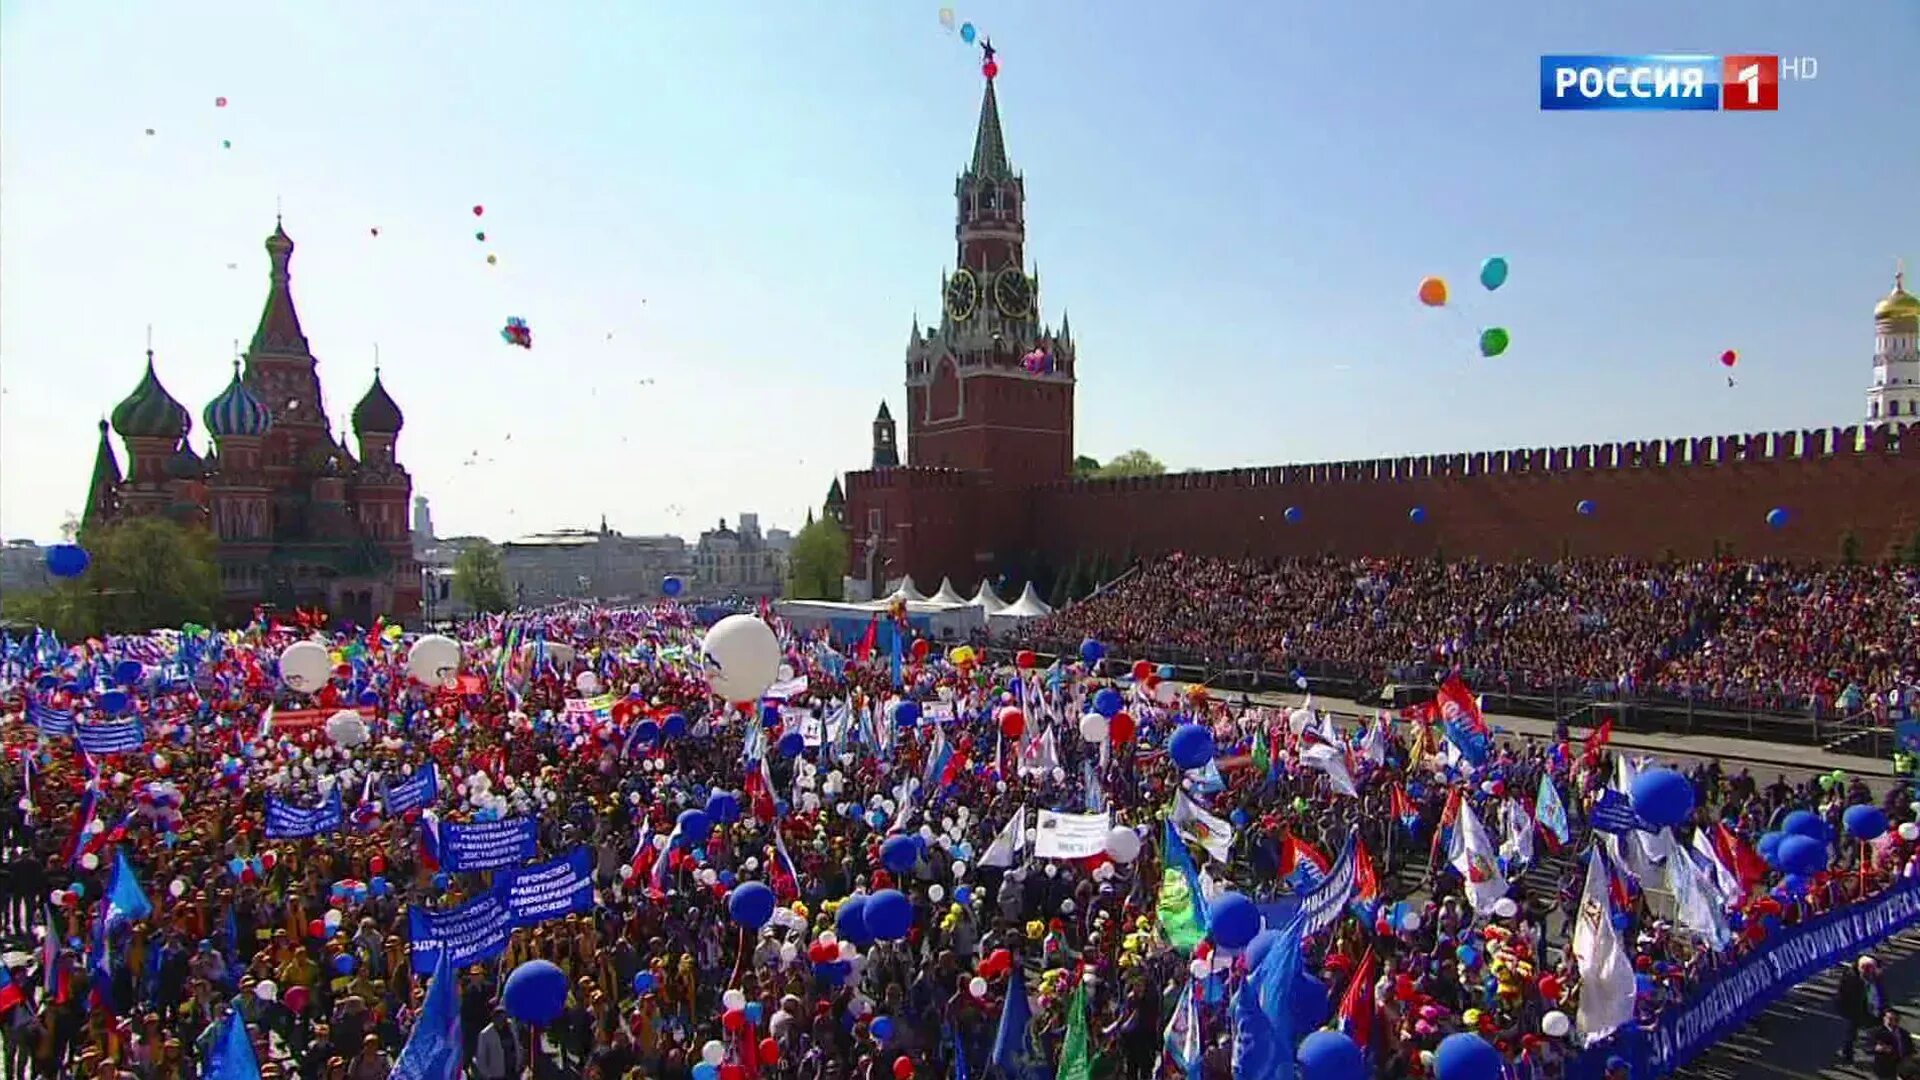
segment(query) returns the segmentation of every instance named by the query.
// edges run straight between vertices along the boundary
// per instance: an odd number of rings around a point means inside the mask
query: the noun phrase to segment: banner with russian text
[[[593,910],[594,903],[593,880],[593,860],[590,850],[583,846],[558,859],[528,867],[503,871],[497,879],[499,891],[505,896],[513,926],[518,928]]]
[[[504,951],[513,927],[511,916],[502,890],[494,889],[457,908],[444,911],[432,911],[409,907],[410,956],[415,977],[432,976],[443,948],[448,952],[449,967],[454,970],[495,958]]]
[[[1103,854],[1106,848],[1106,839],[1111,829],[1110,814],[1072,814],[1043,810],[1038,813],[1033,855],[1040,858],[1080,859]]]
[[[270,795],[266,798],[265,821],[265,837],[270,840],[308,838],[337,831],[342,827],[344,816],[340,794],[337,787],[332,796],[320,807],[301,807]]]
[[[490,821],[461,824],[443,824],[440,829],[439,861],[444,870],[461,872],[487,870],[516,866],[533,858],[537,851],[538,819],[533,817],[515,817]]]
[[[437,799],[438,792],[436,771],[433,763],[429,762],[420,767],[413,775],[402,781],[386,785],[382,797],[384,812],[390,815],[398,815],[432,805]]]

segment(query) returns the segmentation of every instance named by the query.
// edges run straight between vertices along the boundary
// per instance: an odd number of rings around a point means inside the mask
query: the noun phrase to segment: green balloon
[[[1498,356],[1505,352],[1510,343],[1510,336],[1506,329],[1499,327],[1492,327],[1483,331],[1480,337],[1480,350],[1484,358]]]

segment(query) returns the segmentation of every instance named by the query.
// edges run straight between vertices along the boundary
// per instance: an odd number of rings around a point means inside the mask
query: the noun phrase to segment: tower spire
[[[301,327],[291,294],[290,281],[290,261],[295,245],[284,230],[280,216],[276,212],[276,227],[264,244],[270,257],[270,289],[257,329],[250,346],[251,353],[270,352],[300,356],[310,356],[309,346]]]
[[[997,103],[994,79],[987,78],[977,129],[975,146],[969,170],[976,177],[1006,178],[1011,174]]]

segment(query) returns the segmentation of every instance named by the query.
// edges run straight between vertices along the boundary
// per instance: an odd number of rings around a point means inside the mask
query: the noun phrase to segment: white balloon
[[[1902,839],[1910,842],[1920,838],[1920,825],[1913,822],[1908,822],[1900,825],[1898,832]]]
[[[789,963],[793,962],[797,958],[798,952],[797,945],[792,942],[783,942],[779,948],[779,955],[782,962]]]
[[[728,1009],[743,1009],[746,1002],[745,994],[738,989],[729,989],[723,995],[723,1004]]]
[[[278,993],[278,988],[275,982],[271,980],[261,980],[256,984],[254,993],[256,997],[263,1002],[270,1002],[276,1000]]]
[[[344,917],[341,911],[335,908],[330,908],[323,917],[323,923],[329,927],[338,927],[342,922]]]
[[[1108,733],[1109,723],[1107,718],[1099,713],[1089,712],[1081,718],[1079,730],[1083,740],[1089,743],[1099,743],[1105,740]]]
[[[976,975],[969,981],[969,991],[974,998],[984,998],[988,991],[988,984],[986,979]]]
[[[369,731],[363,719],[356,711],[343,709],[332,715],[326,722],[325,729],[328,736],[339,746],[349,748],[364,744],[369,739]]]
[[[83,869],[91,871],[98,868],[100,860],[96,852],[88,852],[83,854],[80,861]]]
[[[1196,979],[1204,979],[1208,977],[1212,967],[1206,959],[1194,959],[1189,966],[1189,970],[1192,977]]]
[[[332,669],[330,657],[325,647],[313,641],[301,641],[290,645],[281,653],[279,661],[281,678],[286,685],[297,692],[310,694],[317,692],[326,684]]]
[[[718,1066],[724,1061],[726,1052],[722,1043],[717,1040],[710,1040],[702,1046],[701,1054],[703,1061],[708,1064]]]
[[[462,656],[460,643],[443,635],[433,634],[421,637],[411,646],[407,663],[409,673],[415,680],[432,687],[451,686],[458,677]]]
[[[1105,848],[1108,855],[1115,863],[1128,864],[1134,861],[1140,853],[1141,847],[1140,836],[1132,829],[1124,826],[1112,829],[1106,837]]]
[[[1412,912],[1408,912],[1402,921],[1402,928],[1404,931],[1411,932],[1417,931],[1421,925],[1421,919],[1418,913]]]
[[[929,887],[928,892],[929,897],[932,902],[938,903],[944,900],[946,894],[945,889],[941,884],[935,883]]]
[[[1515,901],[1509,897],[1502,897],[1496,901],[1493,907],[1494,914],[1501,918],[1511,918],[1517,915],[1518,907]]]
[[[591,671],[582,671],[575,679],[574,683],[577,690],[584,695],[592,695],[597,694],[600,688],[600,682],[597,675]]]
[[[1171,706],[1178,700],[1180,689],[1178,685],[1171,681],[1162,681],[1153,692],[1156,701],[1163,706]]]
[[[956,860],[952,866],[952,871],[953,877],[957,880],[964,878],[968,869],[967,863],[964,861]]]
[[[779,682],[787,682],[793,680],[795,677],[794,669],[788,664],[783,663],[778,666],[776,674]]]
[[[838,939],[836,934],[831,931],[825,931],[820,934],[818,939],[821,944],[832,946],[838,944]]]
[[[852,942],[846,941],[841,941],[838,945],[838,954],[841,960],[852,961],[858,957],[858,948]]]
[[[722,619],[708,631],[701,648],[702,665],[711,687],[717,695],[729,702],[751,701],[761,696],[775,681],[781,660],[780,644],[772,629],[758,617],[741,614]]]
[[[1565,1013],[1557,1010],[1546,1013],[1542,1019],[1542,1031],[1551,1038],[1562,1038],[1569,1034],[1571,1027],[1571,1020]]]
[[[169,885],[169,894],[173,897],[177,899],[183,896],[188,889],[188,885],[185,880],[176,878]]]

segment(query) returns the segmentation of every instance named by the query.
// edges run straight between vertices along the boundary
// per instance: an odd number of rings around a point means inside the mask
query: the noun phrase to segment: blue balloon
[[[734,921],[751,931],[757,931],[770,920],[777,903],[773,890],[761,882],[748,882],[733,890],[728,898],[728,910]]]
[[[729,792],[716,792],[707,799],[705,810],[710,819],[725,824],[730,824],[740,819],[741,810],[737,798]]]
[[[374,897],[385,897],[390,890],[390,884],[384,876],[373,876],[369,882],[369,889]]]
[[[1788,874],[1784,877],[1783,884],[1785,890],[1792,898],[1799,899],[1805,897],[1812,883],[1812,879],[1808,875],[1796,874]]]
[[[562,970],[546,960],[532,960],[519,965],[508,977],[502,991],[502,1003],[508,1015],[523,1023],[543,1027],[551,1025],[564,1011],[568,990],[568,979]]]
[[[1622,911],[1613,915],[1611,922],[1617,932],[1623,934],[1631,933],[1632,924],[1632,914]]]
[[[712,819],[703,811],[695,809],[684,810],[678,817],[677,822],[683,843],[689,847],[703,846],[710,835],[712,827]]]
[[[451,887],[452,881],[451,875],[443,871],[435,874],[432,879],[432,883],[435,890],[443,892]]]
[[[1233,892],[1226,892],[1208,906],[1209,933],[1217,946],[1228,949],[1240,949],[1246,947],[1261,930],[1261,917],[1256,906],[1246,896]]]
[[[636,973],[634,977],[634,989],[636,994],[644,994],[653,990],[656,985],[656,978],[651,970],[643,970]]]
[[[657,742],[660,734],[659,724],[650,719],[643,719],[634,728],[634,740],[641,745],[651,745]]]
[[[1181,769],[1201,768],[1215,757],[1215,746],[1211,732],[1200,724],[1189,723],[1183,725],[1174,732],[1169,741],[1168,747],[1170,756]]]
[[[963,42],[970,45],[974,43],[976,39],[977,33],[975,26],[970,22],[965,22],[960,29],[960,35]]]
[[[358,705],[369,708],[378,706],[380,699],[379,693],[371,689],[367,689],[362,691],[358,696],[357,701]]]
[[[1283,517],[1288,523],[1298,523],[1303,519],[1304,515],[1303,511],[1297,506],[1290,506],[1285,509]]]
[[[1175,678],[1177,672],[1175,666],[1171,664],[1163,663],[1158,667],[1158,676],[1164,680],[1169,680]]]
[[[738,885],[738,878],[736,874],[730,870],[720,872],[717,876],[717,882],[730,890],[734,888]]]
[[[1769,832],[1761,836],[1756,844],[1756,849],[1763,859],[1770,865],[1774,864],[1775,859],[1779,846],[1786,834],[1779,832]]]
[[[1245,950],[1243,958],[1249,971],[1257,969],[1269,950],[1281,940],[1282,934],[1276,929],[1264,929],[1256,934]]]
[[[1824,842],[1800,834],[1789,834],[1780,843],[1776,851],[1775,866],[1789,874],[1813,875],[1826,869],[1828,861],[1827,847]]]
[[[100,710],[111,715],[122,715],[131,707],[131,700],[125,692],[118,690],[110,690],[100,695],[95,702]]]
[[[756,1025],[760,1023],[764,1015],[764,1005],[757,1001],[750,1001],[745,1005],[743,1010],[749,1022]]]
[[[1800,835],[1824,843],[1829,837],[1828,829],[1822,818],[1810,811],[1804,810],[1797,810],[1788,814],[1783,822],[1781,831],[1789,835]]]
[[[921,717],[921,708],[915,701],[904,699],[897,702],[893,709],[893,720],[899,728],[909,728],[917,725]]]
[[[1865,842],[1876,840],[1888,831],[1888,820],[1886,814],[1877,807],[1865,804],[1848,807],[1843,816],[1843,823],[1846,830],[1853,838]]]
[[[1478,1036],[1470,1033],[1456,1033],[1443,1040],[1434,1055],[1434,1074],[1437,1080],[1500,1080],[1503,1075],[1502,1058],[1498,1051]]]
[[[337,974],[344,976],[351,975],[357,966],[357,959],[353,954],[343,953],[336,956],[333,962],[333,968]]]
[[[1093,711],[1104,717],[1110,719],[1121,711],[1124,703],[1120,694],[1112,688],[1103,688],[1094,694],[1093,705]]]
[[[1657,828],[1680,824],[1692,813],[1695,803],[1695,794],[1692,783],[1683,775],[1672,769],[1657,768],[1644,771],[1635,777],[1630,786],[1630,801],[1635,813]]]
[[[956,888],[954,895],[955,901],[963,906],[970,906],[972,899],[972,891],[970,886],[962,885]]]
[[[669,737],[676,738],[684,736],[688,728],[688,721],[682,713],[674,712],[667,716],[662,727],[664,734]]]
[[[885,889],[874,893],[868,897],[864,907],[864,919],[868,930],[876,941],[896,941],[905,939],[913,922],[913,906],[899,890]]]
[[[760,714],[763,727],[770,728],[779,726],[782,722],[781,712],[779,706],[769,703],[762,706]]]
[[[871,1023],[870,1030],[875,1039],[882,1043],[890,1041],[894,1033],[894,1023],[891,1017],[886,1015],[882,1015],[874,1018]]]
[[[844,901],[836,911],[835,920],[835,929],[838,937],[863,948],[874,940],[868,927],[865,916],[865,897],[855,896]]]
[[[122,686],[130,686],[139,682],[145,670],[140,662],[133,660],[124,660],[117,664],[114,671],[114,680]]]
[[[785,757],[791,758],[800,755],[804,749],[804,739],[799,731],[791,731],[782,736],[778,743],[778,750]]]
[[[684,589],[684,582],[676,576],[668,576],[662,579],[662,593],[669,598],[679,597]]]
[[[1765,518],[1767,526],[1777,529],[1784,527],[1789,521],[1789,511],[1781,507],[1776,507],[1769,510]]]
[[[1414,506],[1409,510],[1408,515],[1409,520],[1416,525],[1424,522],[1426,518],[1426,510],[1420,506]]]
[[[77,577],[84,573],[90,564],[90,556],[85,549],[76,544],[64,543],[51,546],[46,550],[45,561],[49,573],[58,578],[68,579]]]
[[[1360,1049],[1348,1035],[1338,1031],[1315,1031],[1303,1040],[1298,1050],[1297,1060],[1302,1068],[1303,1080],[1367,1080],[1369,1074]]]
[[[1290,1012],[1293,1030],[1297,1032],[1315,1030],[1323,1026],[1332,1014],[1330,990],[1326,982],[1303,969],[1297,974],[1290,1002]]]
[[[1479,279],[1484,288],[1490,291],[1496,290],[1508,279],[1509,269],[1507,260],[1499,256],[1493,256],[1484,261],[1481,268]]]
[[[1583,516],[1591,516],[1595,513],[1596,505],[1592,499],[1583,499],[1576,503],[1576,509],[1577,513]]]
[[[920,858],[920,851],[916,836],[894,835],[882,843],[880,853],[883,866],[895,874],[905,874],[911,871]]]
[[[719,1074],[718,1066],[702,1061],[693,1067],[691,1073],[693,1080],[718,1080]]]
[[[1105,646],[1096,639],[1089,637],[1083,640],[1080,649],[1080,657],[1085,664],[1092,665],[1097,663],[1104,658],[1106,651]]]

